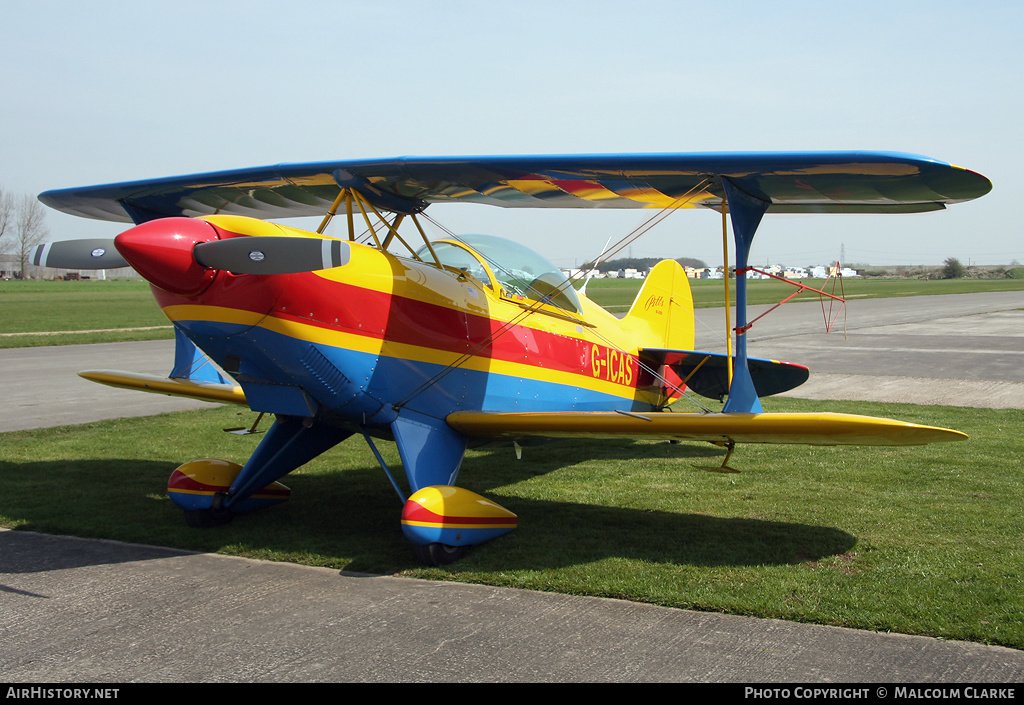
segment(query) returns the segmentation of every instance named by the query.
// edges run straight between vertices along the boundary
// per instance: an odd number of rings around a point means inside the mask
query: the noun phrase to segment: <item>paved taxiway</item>
[[[8,682],[253,681],[607,681],[1019,683],[1024,680],[1024,652],[965,643],[669,609],[623,602],[476,586],[346,574],[330,570],[20,532],[0,531],[0,671]],[[787,304],[759,323],[751,333],[751,354],[809,364],[813,377],[795,396],[1024,408],[1024,293],[909,298],[853,302],[845,323],[825,336],[818,304]],[[172,346],[165,342],[0,351],[0,392],[4,400],[0,430],[82,422],[194,406],[192,402],[105,388],[82,381],[72,370],[109,367],[167,373]],[[698,348],[724,349],[720,311],[699,311]]]

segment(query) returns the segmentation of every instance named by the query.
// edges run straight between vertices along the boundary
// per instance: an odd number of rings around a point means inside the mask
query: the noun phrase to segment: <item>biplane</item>
[[[44,266],[103,269],[129,264],[151,283],[154,297],[176,330],[175,366],[167,378],[108,370],[85,371],[82,376],[104,384],[240,405],[275,419],[244,466],[208,458],[183,464],[170,477],[167,491],[192,525],[208,526],[288,498],[281,478],[352,435],[364,437],[403,503],[400,525],[425,564],[448,563],[478,544],[515,529],[518,517],[496,503],[455,485],[465,451],[474,444],[507,443],[519,452],[524,443],[561,438],[642,438],[710,442],[725,448],[724,470],[735,443],[906,445],[963,440],[964,433],[889,419],[834,413],[764,413],[759,398],[794,388],[808,378],[807,367],[747,355],[746,272],[753,237],[764,215],[776,213],[920,213],[981,197],[992,188],[985,176],[934,159],[898,153],[814,152],[407,158],[286,165],[51,191],[39,195],[42,203],[69,214],[134,224],[112,241],[74,240],[40,246],[33,261]],[[694,351],[693,304],[686,275],[678,263],[664,260],[651,270],[627,315],[616,317],[594,303],[543,256],[513,241],[481,235],[429,238],[423,226],[428,206],[438,203],[472,203],[514,208],[632,208],[664,213],[703,207],[721,212],[724,239],[731,222],[735,256],[735,321],[726,355]],[[686,393],[725,402],[718,411],[703,405],[694,413],[669,408]],[[378,441],[395,441],[406,478],[402,483],[376,449]],[[293,216],[323,217],[317,232],[300,230],[274,221]],[[327,224],[336,216],[347,220],[347,235],[327,236]]]

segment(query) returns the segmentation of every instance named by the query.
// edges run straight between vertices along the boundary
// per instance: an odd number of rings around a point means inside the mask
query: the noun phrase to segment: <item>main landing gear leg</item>
[[[168,492],[175,504],[185,512],[187,524],[194,527],[207,528],[227,524],[233,515],[279,503],[289,498],[290,490],[275,480],[310,461],[352,434],[348,431],[322,424],[307,423],[305,419],[281,416],[276,420],[244,467],[227,461],[211,459],[196,460],[181,466],[172,474],[168,484]]]
[[[471,491],[453,486],[466,448],[466,439],[448,426],[445,422],[406,410],[391,426],[413,495],[404,502],[401,521],[403,533],[414,544],[416,557],[422,563],[432,566],[446,565],[462,558],[470,546],[484,542],[513,530],[517,525],[516,515],[497,504]]]

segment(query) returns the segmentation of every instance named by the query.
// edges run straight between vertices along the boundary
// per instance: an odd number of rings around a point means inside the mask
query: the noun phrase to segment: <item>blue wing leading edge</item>
[[[751,196],[769,203],[768,213],[855,212],[888,213],[930,211],[986,194],[992,183],[977,173],[922,156],[883,152],[785,152],[781,153],[730,153],[444,157],[417,157],[279,165],[44,192],[39,199],[59,211],[90,218],[136,223],[160,217],[235,214],[267,219],[295,216],[322,216],[333,203],[340,184],[356,185],[378,207],[399,212],[418,212],[431,203],[468,202],[507,207],[546,208],[657,208],[678,206],[720,209],[725,196],[722,179],[727,179]]]

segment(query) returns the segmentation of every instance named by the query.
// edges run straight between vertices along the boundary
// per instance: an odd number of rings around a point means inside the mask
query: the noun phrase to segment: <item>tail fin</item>
[[[662,260],[651,270],[628,313],[622,323],[634,331],[639,348],[663,348],[681,350],[693,350],[695,337],[692,295],[687,277],[681,265],[674,260]]]

